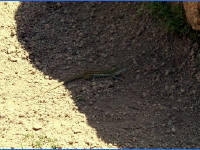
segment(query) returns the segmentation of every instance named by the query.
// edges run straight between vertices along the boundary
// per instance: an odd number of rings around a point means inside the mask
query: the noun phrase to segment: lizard
[[[111,68],[113,69],[107,70],[91,71],[85,71],[82,73],[68,77],[64,78],[62,82],[55,86],[45,91],[41,94],[39,94],[31,98],[32,99],[33,99],[41,95],[43,95],[48,92],[57,88],[58,87],[63,85],[63,84],[71,82],[75,80],[82,79],[89,80],[87,79],[96,78],[111,77],[116,79],[120,79],[116,77],[127,70],[126,68],[119,69],[115,67]]]

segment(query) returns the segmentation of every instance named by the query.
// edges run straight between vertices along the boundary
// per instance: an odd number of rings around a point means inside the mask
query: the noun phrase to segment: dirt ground
[[[0,105],[0,148],[110,148],[200,148],[200,121],[199,117],[200,109],[199,98],[200,92],[199,87],[200,75],[198,70],[200,59],[198,61],[198,44],[184,38],[169,34],[164,27],[151,17],[147,9],[138,2],[19,2],[0,2]],[[43,95],[42,92],[56,85],[72,73],[77,74],[84,70],[96,70],[108,68],[114,65],[129,70],[121,75],[120,80],[109,78],[103,78],[88,80],[77,80],[59,87]],[[37,94],[41,95],[35,98],[31,98]]]

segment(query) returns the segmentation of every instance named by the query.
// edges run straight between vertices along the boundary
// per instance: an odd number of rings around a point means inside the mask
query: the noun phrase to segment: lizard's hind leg
[[[122,79],[118,76],[112,76],[113,79],[117,80],[124,81],[124,79]]]

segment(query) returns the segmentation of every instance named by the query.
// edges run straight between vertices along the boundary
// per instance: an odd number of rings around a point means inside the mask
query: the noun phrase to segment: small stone
[[[138,64],[135,58],[131,59],[133,60],[133,64],[135,65],[139,65]]]
[[[94,59],[93,58],[89,58],[88,61],[90,62],[94,62]]]
[[[173,91],[175,89],[175,85],[172,85],[171,88]]]
[[[36,72],[35,71],[31,71],[31,74],[34,75],[35,75]]]
[[[88,145],[90,145],[90,142],[86,141],[85,143]]]
[[[157,74],[155,81],[159,82],[158,81],[160,80],[160,76],[158,75]]]
[[[174,132],[176,131],[175,127],[172,127],[171,131],[172,129],[172,132]]]
[[[142,54],[145,54],[147,52],[144,50],[143,49]]]
[[[35,64],[39,66],[41,63],[38,61],[36,61]]]
[[[100,88],[103,88],[104,86],[101,82],[99,85]]]
[[[169,120],[168,123],[169,126],[173,125],[172,124],[172,120]],[[167,115],[170,116],[170,114]]]
[[[86,91],[87,89],[87,87],[82,87],[82,91]]]
[[[12,62],[17,62],[17,59],[12,57],[9,57],[8,60]]]
[[[49,79],[51,78],[47,75],[45,75],[44,77],[45,79]]]
[[[177,101],[178,102],[182,102],[182,99],[179,98]]]
[[[182,87],[180,91],[182,92],[180,93],[182,93],[186,92],[185,91]]]
[[[90,100],[89,105],[93,105],[93,103],[95,102],[91,101]]]
[[[108,86],[106,87],[110,88],[114,87],[114,83],[112,82],[108,83]]]
[[[73,144],[73,141],[71,141],[67,142],[71,145]]]
[[[12,46],[9,48],[8,49],[6,53],[9,54],[14,53],[16,50],[17,49],[13,46]]]
[[[48,24],[46,24],[44,25],[45,29],[49,29],[50,27],[50,25]]]
[[[166,70],[165,72],[165,76],[168,76],[170,72],[170,70]]]
[[[26,116],[24,114],[20,114],[19,117],[21,118]]]
[[[23,124],[23,122],[21,121],[19,121],[18,124]]]
[[[80,130],[76,130],[75,132],[74,130],[74,134],[77,134],[82,132]]]
[[[143,97],[146,97],[147,95],[146,91],[145,93],[144,91],[142,94]]]
[[[101,57],[106,58],[108,55],[106,53],[102,53],[101,56]]]
[[[22,59],[26,59],[29,58],[25,55],[22,55],[21,57]]]
[[[62,147],[60,146],[58,146],[57,149],[62,149]]]
[[[192,90],[192,93],[195,94],[196,94],[196,90]]]
[[[136,35],[139,36],[142,34],[142,30],[138,30],[140,31],[136,32]]]
[[[36,124],[31,128],[35,131],[37,131],[43,128],[42,127],[40,124]]]
[[[169,86],[167,85],[165,85],[165,90],[168,91],[169,90]]]
[[[95,86],[96,86],[96,82],[92,82],[92,85]]]

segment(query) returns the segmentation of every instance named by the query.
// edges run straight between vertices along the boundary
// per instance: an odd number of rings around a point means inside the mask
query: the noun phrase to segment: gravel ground
[[[198,45],[185,38],[178,37],[167,32],[164,27],[150,16],[147,9],[138,2],[0,2],[0,57],[0,122],[0,148],[200,148],[199,92],[200,73],[198,67]],[[84,70],[103,69],[108,68],[113,65],[129,68],[127,72],[123,73],[119,80],[108,78],[103,78],[88,80],[78,80],[64,85],[33,99],[30,97],[37,95],[61,82],[69,74],[76,74]]]

